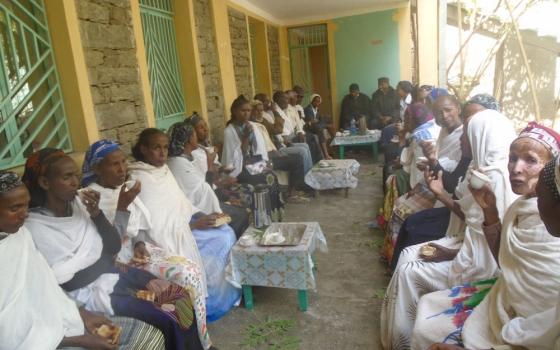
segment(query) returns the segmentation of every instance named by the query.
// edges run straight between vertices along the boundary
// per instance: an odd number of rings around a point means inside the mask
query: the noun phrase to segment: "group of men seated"
[[[266,195],[270,208],[265,214],[273,221],[282,221],[284,203],[274,168],[289,171],[289,199],[306,201],[304,176],[319,159],[330,158],[326,144],[332,128],[319,112],[322,97],[314,95],[306,109],[300,105],[305,91],[296,86],[293,91],[275,93],[272,101],[264,94],[259,94],[251,101],[240,95],[231,105],[231,118],[224,132],[224,142],[221,160],[210,141],[208,124],[197,113],[171,126],[167,132],[153,128],[142,130],[129,156],[114,140],[100,140],[91,145],[86,153],[80,170],[74,159],[59,149],[47,147],[28,155],[23,176],[7,171],[0,172],[0,276],[4,287],[0,292],[0,349],[50,349],[72,347],[91,349],[214,349],[206,325],[221,318],[241,301],[240,289],[226,280],[226,267],[232,247],[249,226],[250,213],[258,210],[252,194]]]
[[[558,216],[560,205],[560,134],[545,126],[531,121],[519,134],[515,131],[511,120],[500,112],[499,104],[491,95],[479,94],[462,104],[456,98],[439,88],[436,99],[411,99],[402,112],[403,119],[384,128],[392,128],[393,135],[383,143],[386,156],[385,196],[382,211],[378,220],[385,234],[381,257],[387,262],[388,273],[392,276],[383,301],[381,317],[381,341],[384,349],[450,350],[463,348],[476,350],[495,349],[560,349],[560,220]]]

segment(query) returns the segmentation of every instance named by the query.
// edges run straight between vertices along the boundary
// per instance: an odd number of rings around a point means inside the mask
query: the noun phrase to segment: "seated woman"
[[[74,161],[61,150],[53,149],[44,149],[31,155],[26,163],[23,179],[31,194],[30,206],[31,210],[26,226],[30,231],[36,246],[52,268],[57,281],[72,298],[85,305],[86,309],[111,315],[127,316],[139,319],[160,329],[164,333],[166,349],[202,349],[198,334],[192,306],[187,290],[179,286],[157,278],[148,272],[131,267],[117,268],[113,262],[113,258],[121,249],[120,237],[117,231],[108,221],[98,206],[99,194],[90,190],[77,193],[79,185],[78,169]]]
[[[250,185],[238,183],[236,178],[231,177],[227,175],[232,169],[222,166],[215,148],[210,141],[210,136],[208,124],[199,114],[194,114],[186,119],[193,127],[197,135],[198,147],[192,153],[194,160],[193,165],[197,167],[201,173],[205,174],[207,182],[211,185],[219,199],[222,208],[232,205],[250,211],[252,200],[252,195],[254,191],[254,187]]]
[[[175,124],[170,128],[169,133],[170,142],[169,147],[169,157],[167,164],[179,186],[191,203],[202,212],[207,214],[212,213],[227,213],[231,218],[230,226],[234,229],[236,237],[240,237],[249,226],[249,216],[246,209],[239,206],[229,205],[225,203],[221,203],[210,184],[206,182],[206,173],[202,172],[200,168],[195,165],[196,161],[192,154],[198,147],[197,137],[193,127],[188,121],[183,121]]]
[[[383,214],[388,223],[385,227],[385,238],[382,256],[390,262],[393,254],[393,249],[397,236],[394,232],[398,233],[401,221],[397,219],[398,227],[394,227],[391,219],[397,198],[403,195],[416,187],[423,179],[423,173],[415,166],[423,155],[422,142],[426,141],[431,142],[437,139],[441,128],[435,122],[434,117],[430,110],[421,103],[416,103],[409,106],[405,113],[405,130],[410,131],[407,137],[403,131],[400,134],[401,145],[407,146],[403,149],[400,157],[400,161],[402,168],[393,175],[388,178],[387,183],[390,189],[385,196]]]
[[[111,223],[116,227],[120,234],[122,247],[117,257],[118,263],[129,264],[147,271],[158,277],[177,284],[187,289],[194,307],[198,327],[199,337],[205,349],[210,348],[211,344],[206,325],[206,310],[205,301],[207,293],[202,271],[203,267],[185,257],[168,254],[165,250],[144,241],[150,236],[151,224],[151,215],[138,196],[141,191],[141,182],[128,182],[128,188],[125,184],[127,173],[127,159],[125,154],[117,143],[107,140],[100,140],[89,147],[84,160],[82,171],[82,185],[100,194],[99,207]]]
[[[327,144],[327,140],[325,136],[325,131],[329,131],[331,137],[334,137],[334,127],[330,124],[327,123],[326,118],[319,114],[319,107],[322,101],[321,96],[317,94],[313,94],[311,97],[311,102],[304,110],[305,115],[304,119],[305,123],[304,130],[307,133],[315,134],[319,140],[324,159],[330,160],[332,157],[329,153]]]
[[[141,132],[137,142],[133,148],[133,156],[137,160],[129,165],[130,178],[141,182],[142,188],[139,197],[151,214],[152,222],[149,238],[150,242],[175,255],[185,256],[192,259],[200,254],[205,273],[208,295],[206,303],[208,321],[213,322],[224,316],[233,307],[239,303],[241,292],[225,280],[225,270],[228,260],[230,251],[236,240],[235,234],[230,226],[224,225],[215,228],[216,215],[211,212],[208,216],[192,205],[178,185],[173,175],[166,164],[169,146],[168,136],[158,129],[149,128]]]
[[[425,256],[419,253],[423,244],[407,247],[402,253],[386,293],[382,309],[381,335],[383,344],[387,349],[402,340],[409,341],[416,314],[407,310],[415,310],[418,301],[422,295],[471,281],[482,280],[494,277],[498,269],[482,232],[483,215],[480,207],[476,205],[473,197],[468,189],[468,181],[464,180],[460,183],[455,193],[459,199],[455,201],[444,191],[440,172],[437,179],[432,176],[427,177],[427,183],[431,190],[436,194],[436,198],[450,208],[453,213],[445,237],[429,244],[436,249],[432,256]],[[510,143],[516,138],[513,126],[508,118],[493,110],[484,110],[465,120],[464,125],[473,156],[472,167],[485,173],[490,179],[490,186],[496,195],[496,205],[500,218],[514,198],[508,179],[507,167]]]
[[[439,164],[442,169],[446,171],[444,178],[458,167],[459,173],[453,177],[455,179],[451,185],[448,193],[453,193],[458,181],[458,177],[463,176],[470,161],[470,157],[461,163],[462,153],[460,145],[463,132],[463,127],[460,115],[460,106],[458,100],[453,96],[441,96],[434,105],[433,111],[435,115],[436,122],[442,129],[436,143],[428,142],[420,142],[422,152],[426,159],[414,165],[423,172],[428,165],[432,168]],[[418,185],[408,193],[398,198],[393,209],[388,227],[391,232],[391,241],[394,245],[391,266],[394,270],[401,251],[406,246],[423,242],[423,241],[414,242],[415,237],[410,236],[408,231],[404,231],[401,238],[403,220],[413,214],[429,209],[435,205],[436,209],[429,213],[430,217],[444,217],[437,230],[442,234],[431,239],[440,239],[445,233],[449,220],[450,210],[440,203],[435,201],[435,197],[426,186],[423,178]],[[435,229],[433,220],[419,220],[415,226],[426,224],[431,229]]]
[[[255,186],[259,185],[267,187],[269,192],[271,204],[271,215],[273,221],[282,221],[283,211],[284,206],[276,177],[268,168],[258,169],[252,173],[248,170],[248,166],[251,166],[268,158],[264,142],[260,133],[255,133],[253,127],[249,121],[251,113],[251,107],[249,101],[240,95],[232,104],[230,109],[231,113],[231,117],[224,132],[223,164],[233,169],[229,175],[236,178],[241,183],[248,183]]]
[[[300,154],[288,153],[278,151],[276,147],[270,138],[267,128],[264,124],[263,109],[263,103],[257,100],[251,102],[252,107],[251,118],[251,124],[257,132],[261,134],[265,144],[266,150],[268,153],[268,159],[271,161],[273,170],[280,170],[289,172],[288,199],[290,201],[302,202],[309,201],[303,192],[296,192],[298,189],[303,191],[307,189],[304,179],[305,175],[303,171],[303,159]]]
[[[0,336],[2,340],[0,348],[14,350],[41,349],[51,349],[69,347],[78,347],[88,349],[116,349],[117,345],[129,349],[142,349],[145,345],[151,349],[164,349],[164,342],[162,333],[154,327],[134,319],[119,317],[113,318],[114,324],[109,319],[78,307],[60,288],[52,271],[33,243],[30,233],[23,225],[28,215],[29,193],[17,174],[10,172],[0,172],[0,274],[4,286],[10,286],[0,290]],[[95,329],[104,325],[110,327],[114,325],[121,327],[122,331],[118,342],[112,346],[106,339],[96,335]]]
[[[510,181],[515,192],[524,194],[508,209],[502,224],[494,215],[493,195],[486,187],[472,192],[483,209],[485,218],[484,231],[489,244],[494,248],[495,256],[503,272],[492,287],[483,291],[480,296],[472,295],[480,283],[473,283],[426,295],[420,300],[419,313],[414,330],[413,345],[417,348],[424,348],[435,341],[444,341],[448,344],[456,344],[461,338],[466,347],[473,349],[498,348],[507,344],[532,349],[553,349],[556,338],[552,336],[555,320],[554,310],[560,285],[560,235],[558,215],[558,187],[555,183],[556,159],[546,163],[553,155],[557,155],[560,135],[547,128],[532,123],[512,145],[510,159]],[[432,309],[431,313],[437,315],[427,320],[429,306],[448,311],[440,313]],[[432,327],[427,335],[427,326],[437,324],[437,333]],[[480,304],[476,306],[483,295],[486,295]],[[451,308],[452,299],[458,300]],[[451,323],[452,317],[460,321]],[[445,337],[448,332],[454,335]]]

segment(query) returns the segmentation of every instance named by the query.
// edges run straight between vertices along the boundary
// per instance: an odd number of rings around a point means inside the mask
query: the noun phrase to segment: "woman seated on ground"
[[[118,232],[109,222],[98,206],[99,200],[99,193],[89,190],[76,195],[79,185],[78,169],[74,161],[61,150],[53,149],[44,149],[31,155],[27,160],[23,179],[31,194],[30,206],[31,210],[26,226],[31,233],[35,244],[53,270],[57,281],[70,296],[90,311],[101,312],[106,314],[133,317],[155,326],[164,333],[166,349],[202,349],[197,330],[196,320],[193,316],[193,309],[187,289],[158,278],[148,272],[131,267],[116,267],[113,262],[113,257],[121,250],[121,242]]]
[[[251,120],[251,124],[257,132],[261,134],[264,141],[269,160],[271,161],[273,170],[280,170],[289,172],[288,197],[288,201],[305,202],[309,201],[304,192],[298,192],[297,190],[303,191],[308,189],[304,180],[305,175],[303,165],[303,158],[298,154],[282,152],[277,150],[269,135],[265,125],[262,123],[264,119],[263,114],[263,103],[255,99],[251,104],[252,105]]]
[[[60,288],[52,271],[41,254],[37,250],[27,229],[23,225],[28,215],[29,193],[17,174],[10,172],[0,172],[0,273],[4,287],[0,291],[0,329],[1,349],[19,350],[36,349],[53,349],[73,346],[88,349],[115,349],[119,346],[129,349],[140,349],[143,345],[153,349],[164,349],[163,335],[159,330],[140,321],[128,318],[116,317],[111,320],[78,307]],[[106,339],[95,334],[95,330],[104,325],[112,328],[112,322],[123,329],[117,344],[110,345]]]
[[[463,342],[476,349],[484,349],[503,344],[499,331],[514,315],[526,317],[552,307],[555,297],[560,289],[560,239],[550,236],[539,216],[536,194],[536,186],[541,170],[559,151],[560,136],[553,131],[532,122],[511,145],[508,168],[510,184],[514,193],[521,196],[508,208],[502,222],[499,217],[495,197],[488,185],[478,189],[469,188],[478,206],[482,209],[484,222],[482,227],[486,242],[495,260],[502,272],[495,285],[489,289],[494,281],[472,282],[423,296],[420,300],[412,341],[413,348],[424,349],[434,342],[445,342],[458,344],[463,332]],[[471,311],[486,293],[488,293],[480,305],[476,307],[463,328],[463,324]],[[475,250],[476,255],[482,254]]]
[[[222,207],[232,205],[250,211],[252,200],[253,186],[245,184],[238,183],[236,178],[227,175],[233,169],[222,166],[215,148],[210,141],[208,124],[199,114],[194,114],[186,119],[194,128],[197,136],[198,148],[192,151],[192,155],[195,160],[193,163],[201,173],[206,174],[206,181],[211,185],[219,199]]]
[[[230,109],[231,113],[231,118],[228,122],[224,132],[223,164],[233,169],[229,175],[236,178],[241,183],[248,183],[255,186],[259,185],[268,187],[271,203],[272,221],[281,221],[283,214],[283,203],[279,189],[277,178],[268,167],[263,167],[268,156],[262,136],[259,132],[255,132],[253,127],[249,120],[251,113],[251,105],[243,96],[239,96],[232,104]]]
[[[151,241],[172,254],[184,256],[192,260],[193,253],[200,254],[205,272],[208,295],[206,303],[208,321],[212,322],[222,317],[233,307],[239,303],[240,297],[240,291],[227,282],[225,278],[225,268],[228,262],[230,250],[236,241],[235,234],[230,226],[226,225],[216,227],[216,213],[207,214],[194,207],[181,190],[169,168],[166,164],[169,146],[168,135],[157,129],[149,128],[141,132],[137,142],[133,148],[133,156],[137,160],[129,165],[131,179],[139,181],[143,185],[139,197],[151,214],[152,220]]]
[[[435,291],[445,289],[468,282],[490,278],[496,275],[498,268],[482,232],[483,213],[468,189],[468,180],[462,180],[455,193],[459,199],[455,201],[443,190],[442,173],[438,172],[437,179],[426,170],[427,185],[440,201],[450,208],[453,213],[445,237],[428,244],[437,249],[429,256],[420,253],[423,243],[408,247],[402,251],[396,268],[387,290],[382,309],[381,336],[384,347],[390,349],[392,344],[396,344],[403,339],[409,341],[416,314],[408,311],[416,309],[417,303],[422,295]],[[483,110],[464,120],[464,130],[467,134],[473,157],[472,168],[485,173],[490,179],[490,186],[496,195],[496,205],[500,218],[514,199],[508,179],[507,167],[510,143],[516,138],[510,119],[493,110]]]
[[[329,153],[328,149],[327,140],[325,133],[328,130],[330,137],[334,137],[335,132],[332,123],[328,123],[325,117],[319,114],[319,107],[322,101],[321,96],[317,94],[313,94],[311,97],[311,102],[304,110],[305,115],[304,122],[305,120],[304,132],[315,134],[318,138],[320,143],[324,158],[328,160],[332,159],[332,157]]]
[[[204,348],[208,349],[211,345],[206,325],[206,310],[205,301],[207,293],[202,271],[203,266],[185,257],[168,254],[165,250],[145,241],[150,237],[151,223],[151,215],[138,196],[141,191],[141,183],[131,181],[125,185],[127,173],[127,159],[125,154],[120,148],[118,144],[108,140],[100,140],[89,147],[84,160],[82,171],[82,185],[100,194],[99,207],[111,223],[116,227],[120,234],[122,247],[117,257],[119,263],[128,264],[145,270],[161,278],[177,284],[188,290],[195,312],[200,340]]]
[[[417,103],[409,106],[406,111],[405,116],[404,130],[400,133],[400,139],[401,145],[405,146],[400,157],[400,164],[403,167],[388,178],[387,183],[388,191],[385,196],[383,214],[386,220],[390,220],[398,197],[404,195],[417,186],[423,179],[423,174],[416,166],[423,154],[421,143],[425,141],[430,142],[437,140],[440,131],[440,127],[435,122],[433,115],[429,109],[422,104]],[[387,261],[391,261],[396,237],[391,231],[392,224],[389,221],[385,228],[386,233],[382,255]],[[405,131],[410,131],[407,137]]]
[[[191,203],[203,213],[225,213],[231,217],[231,221],[229,225],[235,230],[236,237],[240,237],[249,226],[249,216],[246,208],[225,203],[220,202],[212,187],[206,180],[206,175],[195,163],[198,161],[193,157],[193,153],[198,147],[197,137],[193,127],[188,121],[184,121],[175,124],[170,128],[169,133],[170,142],[169,147],[169,153],[170,157],[166,163],[173,174],[179,186]]]
[[[433,166],[439,164],[442,169],[449,173],[456,169],[461,159],[460,139],[463,134],[463,127],[460,115],[460,106],[458,100],[453,96],[441,96],[434,105],[433,111],[435,115],[436,123],[442,128],[436,143],[421,141],[420,145],[425,159],[414,165],[423,172],[428,165]],[[403,221],[410,215],[435,207],[434,212],[429,212],[430,217],[444,217],[440,230],[442,234],[432,239],[438,239],[442,237],[448,224],[450,211],[442,204],[436,201],[434,196],[428,189],[423,178],[412,190],[397,199],[387,227],[391,235],[391,242],[395,248],[392,255],[392,268],[394,268],[404,244],[410,242],[410,237],[400,237],[399,233],[402,227]],[[462,172],[459,176],[463,176],[470,161],[470,158],[463,162],[460,168]],[[455,180],[449,193],[453,193],[458,180]],[[433,221],[429,220],[432,229]]]
[[[399,232],[391,264],[391,270],[394,271],[399,260],[400,254],[404,248],[412,245],[439,239],[445,236],[450,219],[450,209],[446,206],[425,210],[408,216],[402,225]],[[460,141],[461,158],[458,164],[453,171],[448,171],[439,163],[435,153],[434,147],[427,143],[423,143],[423,150],[428,159],[428,165],[432,174],[438,174],[441,170],[442,176],[443,190],[449,194],[453,194],[453,199],[457,199],[454,193],[460,179],[465,175],[466,171],[472,160],[472,156],[470,147],[466,133],[462,130]],[[492,96],[484,94],[479,94],[470,99],[465,105],[462,112],[462,119],[466,120],[476,113],[485,109],[491,109],[499,111],[499,107],[496,101]],[[449,102],[445,102],[444,109],[453,109]],[[453,165],[444,161],[443,166],[447,163],[446,167]]]

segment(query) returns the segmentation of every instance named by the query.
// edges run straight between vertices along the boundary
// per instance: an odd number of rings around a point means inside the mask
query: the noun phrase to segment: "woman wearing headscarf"
[[[159,247],[148,242],[152,225],[151,214],[138,196],[141,191],[141,183],[132,181],[125,184],[127,173],[127,159],[125,154],[117,143],[107,140],[100,140],[91,145],[86,153],[82,169],[82,185],[99,193],[99,207],[120,233],[122,247],[117,257],[118,263],[127,264],[145,270],[161,278],[177,284],[188,290],[194,308],[198,326],[199,337],[204,348],[208,349],[211,345],[206,324],[206,298],[207,292],[201,264],[182,256],[172,255]]]
[[[483,214],[469,190],[467,180],[462,180],[455,193],[459,199],[455,201],[444,191],[440,171],[437,180],[432,176],[427,177],[427,184],[439,200],[451,209],[453,213],[445,237],[429,244],[436,249],[432,256],[425,256],[419,253],[423,244],[412,246],[403,250],[387,291],[382,308],[381,334],[383,346],[388,349],[398,349],[401,344],[409,344],[413,325],[415,320],[417,303],[422,295],[472,281],[481,280],[494,277],[498,268],[482,231]],[[509,145],[516,138],[513,126],[508,118],[493,110],[484,110],[463,121],[473,156],[472,168],[485,173],[490,179],[490,186],[496,195],[496,205],[500,219],[514,198],[508,178]]]
[[[401,145],[404,146],[400,158],[400,163],[402,167],[387,179],[387,186],[389,189],[385,195],[383,211],[383,214],[388,223],[385,226],[385,237],[382,255],[389,263],[392,259],[393,249],[397,236],[392,232],[398,232],[402,220],[393,220],[393,210],[399,197],[407,194],[410,190],[415,188],[423,179],[423,173],[416,167],[419,157],[423,156],[421,143],[425,141],[431,142],[436,140],[440,132],[440,128],[435,122],[434,117],[430,110],[421,103],[416,103],[409,106],[406,110],[404,128],[400,133],[400,137]]]
[[[167,164],[174,176],[179,186],[193,205],[205,213],[225,213],[231,217],[230,225],[235,231],[236,237],[240,237],[249,226],[249,218],[246,208],[225,203],[220,202],[211,185],[206,180],[206,175],[196,164],[198,160],[194,158],[193,153],[195,150],[199,149],[197,137],[193,127],[188,121],[173,124],[168,133],[170,141],[169,146],[169,157]]]
[[[144,346],[159,350],[164,348],[163,336],[159,330],[140,321],[129,318],[115,317],[111,320],[78,307],[61,289],[52,270],[35,246],[28,230],[23,226],[28,214],[29,193],[18,175],[12,172],[0,172],[0,277],[4,286],[10,286],[0,289],[0,296],[0,349],[7,350],[50,349],[73,346],[88,349],[114,349],[118,346],[129,349],[139,349]],[[113,345],[109,344],[106,339],[95,334],[95,329],[102,326],[110,327],[121,326],[121,334],[119,340]]]
[[[119,233],[109,222],[99,207],[99,193],[90,190],[77,192],[79,186],[78,169],[74,161],[61,150],[53,149],[44,149],[31,155],[27,160],[23,179],[31,194],[30,206],[31,210],[26,226],[31,233],[35,245],[45,258],[52,269],[57,281],[69,296],[85,306],[88,310],[113,315],[133,317],[155,326],[164,333],[166,349],[202,349],[198,333],[192,305],[187,290],[178,285],[157,278],[146,271],[130,267],[116,267],[113,261],[115,256],[122,249]]]
[[[229,174],[230,177],[234,177],[241,183],[246,183],[267,189],[270,197],[271,207],[271,216],[273,221],[282,221],[284,206],[276,177],[269,168],[267,164],[268,160],[268,153],[266,150],[266,145],[262,135],[250,122],[251,108],[250,102],[242,95],[232,102],[230,110],[231,116],[224,131],[224,143],[222,155],[222,163],[227,167],[233,169]]]
[[[549,234],[539,215],[536,193],[537,184],[541,170],[559,151],[560,135],[550,129],[532,122],[525,128],[511,145],[508,165],[509,179],[513,192],[520,196],[507,210],[502,221],[499,216],[495,197],[488,185],[478,189],[469,188],[477,204],[483,212],[483,235],[495,261],[502,270],[497,281],[492,287],[493,280],[480,281],[456,285],[452,289],[427,294],[420,299],[411,347],[417,349],[424,349],[434,342],[460,343],[461,333],[465,344],[474,349],[485,349],[504,344],[500,334],[503,325],[516,316],[526,317],[552,307],[554,298],[560,288],[560,239]],[[473,255],[483,255],[478,246]]]
[[[141,132],[133,149],[133,156],[137,160],[129,165],[130,177],[134,180],[141,181],[142,189],[139,196],[151,215],[152,221],[152,228],[150,232],[150,241],[174,255],[180,255],[192,259],[199,254],[204,268],[208,293],[206,304],[208,321],[212,322],[222,317],[239,303],[241,294],[239,290],[225,280],[225,269],[228,262],[230,251],[236,241],[236,236],[232,228],[226,224],[217,226],[215,213],[205,214],[192,204],[184,194],[167,165],[169,145],[168,136],[160,130],[151,128]]]

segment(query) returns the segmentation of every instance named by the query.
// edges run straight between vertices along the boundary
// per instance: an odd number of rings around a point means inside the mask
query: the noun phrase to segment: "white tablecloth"
[[[359,171],[360,165],[355,159],[344,159],[342,160],[331,160],[325,161],[331,166],[327,167],[320,167],[321,162],[318,163],[306,174],[305,179],[306,184],[316,190],[322,190],[342,188],[357,188],[358,180],[356,176]]]

